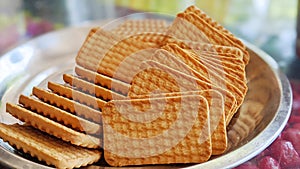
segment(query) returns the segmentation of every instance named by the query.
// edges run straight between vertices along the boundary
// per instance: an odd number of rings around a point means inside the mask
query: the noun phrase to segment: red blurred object
[[[273,157],[269,156],[266,156],[264,157],[259,161],[258,166],[260,169],[281,169],[281,168],[277,160],[276,161]]]
[[[298,165],[300,168],[300,158],[292,143],[290,141],[278,139],[271,145],[270,150],[273,158],[277,160],[282,168],[296,168]]]
[[[33,19],[33,18],[28,17],[26,20],[26,32],[28,36],[33,37],[37,36],[50,31],[54,30],[54,25],[50,22],[46,20]]]
[[[291,142],[299,155],[300,153],[300,128],[296,128],[293,127],[289,128],[282,133],[282,138]],[[300,122],[299,123],[300,125]]]

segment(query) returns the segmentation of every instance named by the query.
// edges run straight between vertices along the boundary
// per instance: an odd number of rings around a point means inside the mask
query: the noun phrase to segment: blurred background
[[[291,78],[299,78],[298,73],[294,73],[289,69],[299,69],[296,53],[297,22],[298,0],[207,0],[8,0],[0,0],[0,55],[21,43],[47,32],[71,26],[85,24],[92,22],[111,19],[137,12],[158,12],[171,15],[175,15],[190,5],[194,4],[196,5],[239,37],[244,39],[254,44],[272,56],[277,61],[284,72]]]

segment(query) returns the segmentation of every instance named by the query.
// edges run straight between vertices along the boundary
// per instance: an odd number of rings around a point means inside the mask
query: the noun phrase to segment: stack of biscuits
[[[172,23],[159,19],[127,20],[108,31],[101,28],[95,28],[91,29],[76,57],[76,63],[73,74],[63,74],[64,85],[52,81],[48,81],[48,89],[33,87],[31,96],[20,95],[19,104],[7,103],[6,108],[7,112],[25,123],[12,125],[0,124],[0,137],[14,146],[48,164],[61,168],[71,168],[84,166],[95,163],[103,158],[109,166],[125,166],[167,164],[201,163],[209,160],[212,156],[224,153],[228,149],[227,127],[231,120],[242,104],[247,91],[247,85],[245,68],[249,61],[249,55],[244,44],[226,29],[209,17],[195,6],[190,6],[183,12],[178,14]]]

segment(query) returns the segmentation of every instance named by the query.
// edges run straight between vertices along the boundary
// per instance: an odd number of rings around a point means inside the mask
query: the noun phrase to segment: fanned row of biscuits
[[[20,95],[19,104],[7,103],[6,108],[7,112],[25,123],[21,125],[17,124],[11,125],[1,124],[0,137],[16,147],[49,164],[61,168],[81,167],[99,161],[102,156],[109,166],[125,166],[167,164],[200,163],[207,161],[213,156],[223,154],[228,148],[227,127],[242,104],[248,89],[245,68],[250,58],[244,44],[231,33],[193,5],[177,16],[171,24],[159,19],[129,20],[110,31],[99,28],[92,28],[76,57],[76,65],[74,69],[74,74],[62,74],[64,85],[49,80],[47,89],[33,87],[31,96]],[[29,142],[37,142],[37,144],[25,144]]]

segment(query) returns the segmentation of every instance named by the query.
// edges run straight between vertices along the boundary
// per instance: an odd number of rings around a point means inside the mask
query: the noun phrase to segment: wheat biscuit
[[[200,90],[206,90],[213,89],[218,91],[222,94],[225,101],[225,112],[226,124],[228,125],[232,117],[236,112],[238,108],[235,96],[230,92],[219,87],[213,85],[202,80],[196,78],[192,76],[187,75],[176,70],[153,61],[148,61],[147,64],[148,68],[146,68],[135,76],[133,79],[131,87],[128,94],[129,97],[132,97],[140,95],[148,95],[154,91],[159,91],[162,93],[179,92],[183,92]]]
[[[102,142],[100,139],[93,136],[87,135],[69,128],[61,124],[47,118],[36,113],[26,109],[20,106],[9,103],[7,103],[6,106],[6,111],[8,112],[15,117],[38,129],[47,133],[63,140],[79,146],[90,148],[97,148],[102,147]]]
[[[168,27],[168,22],[167,24],[166,20],[160,19],[142,19],[136,20],[130,19],[125,21],[119,25],[118,26],[115,30],[123,29],[123,28],[131,30],[136,29],[143,29],[141,30],[147,29],[145,30],[152,29],[157,29],[164,28]]]
[[[211,83],[216,86],[223,88],[230,91],[231,92],[236,96],[238,108],[241,105],[245,96],[247,91],[247,87],[246,82],[233,77],[233,76],[228,74],[221,69],[217,69],[210,66],[211,65],[206,65],[206,63],[199,64],[193,57],[190,57],[194,54],[185,52],[184,50],[175,45],[169,45],[164,47],[164,49],[168,50],[174,53],[178,58],[184,62],[192,69],[194,69],[190,71],[194,72],[194,76],[202,80],[206,78],[206,82]],[[240,75],[241,79],[245,77],[243,73],[242,75]],[[226,77],[221,77],[224,76]]]
[[[123,94],[126,95],[130,86],[129,84],[123,82],[100,74],[89,70],[78,66],[76,66],[75,69],[75,73],[79,76],[83,78],[88,81],[93,83],[107,88]]]
[[[123,99],[125,96],[122,95],[105,88],[102,87],[86,81],[72,75],[68,74],[64,74],[63,76],[63,80],[70,85],[80,89],[85,92],[87,92],[91,95],[104,100],[107,101],[114,99]]]
[[[184,63],[185,62],[172,53],[164,49],[158,49],[151,57],[151,61],[154,61],[167,66],[174,69],[178,70],[183,73],[196,78],[195,74],[194,76],[195,71],[194,71]],[[196,77],[208,83],[210,83],[210,81],[208,78],[201,75]],[[145,62],[147,62],[146,60]],[[141,69],[142,71],[142,68]]]
[[[55,167],[63,169],[68,168],[76,168],[88,165],[97,162],[100,158],[102,153],[97,150],[88,149],[72,145],[54,137],[52,137],[38,130],[26,125],[12,124],[14,125],[7,125],[0,122],[0,137],[11,145],[24,152],[36,158],[41,161],[45,161],[49,165],[54,165]]]
[[[83,117],[87,119],[97,123],[102,123],[101,112],[84,105],[77,102],[48,91],[37,87],[33,87],[32,94],[41,100],[48,103],[49,104],[53,105],[71,113],[78,116]]]
[[[207,54],[203,53],[202,56],[195,58],[196,60],[201,59],[203,59],[206,63],[211,65],[216,66],[222,65],[225,70],[229,72],[233,71],[237,71],[230,75],[234,75],[238,77],[238,76],[235,74],[239,72],[241,73],[245,73],[245,66],[242,62],[242,60],[233,57],[222,55],[215,55]]]
[[[249,61],[249,54],[245,48],[241,47],[232,41],[232,39],[228,38],[228,37],[221,33],[213,27],[206,22],[201,18],[194,13],[181,13],[177,14],[177,17],[184,21],[182,22],[189,22],[191,23],[199,29],[198,31],[203,32],[209,40],[208,42],[214,44],[222,45],[227,46],[231,46],[239,48],[243,53],[243,59],[245,64],[247,64]],[[188,39],[186,40],[191,40],[198,41],[197,39]],[[189,33],[189,31],[185,31],[185,33]]]
[[[168,24],[165,20],[159,19],[151,19],[135,20],[131,20],[131,19],[125,21],[116,28],[111,31],[113,33],[115,33],[124,37],[126,37],[139,34],[150,33],[161,33],[165,34],[168,28]]]
[[[201,42],[188,40],[173,38],[166,38],[164,44],[172,43],[176,44],[182,48],[185,49],[189,49],[193,50],[199,55],[206,54],[204,53],[211,55],[220,55],[224,54],[228,55],[229,54],[235,58],[237,58],[243,60],[243,52],[238,48],[230,46],[219,45],[208,43]]]
[[[20,95],[19,99],[19,103],[23,105],[23,107],[27,109],[37,113],[53,120],[71,128],[77,131],[84,132],[90,134],[97,134],[102,133],[102,126],[98,124],[89,121],[74,115],[59,108],[55,107],[43,102],[33,98],[25,96],[26,95]]]
[[[236,37],[229,31],[220,24],[219,23],[215,21],[204,12],[200,10],[200,9],[193,5],[185,9],[184,13],[195,13],[197,15],[207,23],[219,31],[224,35],[230,39],[241,48],[246,49],[245,45]]]
[[[191,56],[192,57],[200,63],[203,63],[209,70],[217,69],[218,74],[219,74],[224,71],[227,75],[233,78],[237,79],[243,83],[247,82],[246,81],[245,71],[245,67],[243,65],[239,65],[225,60],[221,60],[221,58],[217,56],[212,57],[203,55],[204,56],[197,56],[193,54]],[[193,53],[193,51],[191,51],[187,50],[188,53],[192,52]]]
[[[129,83],[130,79],[127,78],[129,73],[134,71],[136,67],[134,66],[135,62],[129,62],[120,66],[121,63],[129,56],[134,54],[139,51],[144,50],[145,55],[139,56],[134,58],[141,61],[147,57],[152,51],[147,52],[146,49],[155,49],[160,48],[158,44],[151,42],[146,42],[135,39],[138,35],[123,39],[114,34],[102,30],[98,30],[93,36],[85,41],[80,51],[76,57],[76,63],[81,66],[90,70],[96,71],[101,74]],[[117,69],[121,69],[119,74],[116,73]],[[127,72],[124,75],[123,72]],[[118,79],[120,78],[126,78],[124,79]]]
[[[169,38],[167,41],[165,46],[172,45],[176,44],[177,45],[181,48],[186,50],[190,52],[193,52],[198,56],[193,58],[197,60],[198,62],[201,59],[205,60],[205,62],[220,67],[220,65],[224,65],[224,69],[230,68],[230,70],[232,70],[240,72],[245,72],[245,65],[242,59],[242,52],[237,48],[224,46],[214,45],[203,43],[194,42],[188,41],[184,41],[176,39]]]
[[[106,103],[106,101],[94,97],[88,94],[84,93],[73,87],[64,85],[49,81],[48,83],[48,87],[52,92],[57,94],[63,97],[65,97],[78,102],[82,104],[86,105],[96,110],[102,109],[102,108]],[[94,114],[89,114],[91,115],[90,118],[94,119],[98,119],[98,115],[93,113]]]
[[[103,112],[104,128],[104,157],[107,163],[113,166],[142,165],[147,164],[160,164],[183,163],[198,163],[206,161],[211,157],[211,143],[209,131],[209,114],[207,102],[205,98],[197,96],[187,96],[164,98],[153,98],[151,101],[151,109],[147,104],[149,100],[145,99],[126,100],[118,101],[115,100],[108,103],[105,107]],[[153,116],[157,118],[150,120],[149,116]],[[143,109],[148,113],[139,112]],[[134,106],[131,105],[135,101]],[[167,104],[160,104],[164,102]]]
[[[200,56],[193,52],[193,51],[180,48],[178,45],[174,44],[168,44],[162,47],[162,48],[167,50],[175,54],[183,60],[192,68],[195,70],[203,69],[207,69],[208,71],[201,72],[202,74],[207,73],[211,75],[217,75],[222,76],[219,78],[225,78],[225,80],[230,82],[233,84],[238,84],[237,86],[239,90],[244,93],[247,91],[247,86],[245,85],[246,77],[245,72],[245,68],[243,69],[242,67],[241,71],[233,70],[232,71],[232,67],[224,67],[221,61],[215,59],[219,57],[217,56],[213,56],[215,62],[213,67],[209,64],[207,64],[206,60],[202,60],[203,57]],[[227,57],[229,64],[232,61],[228,59],[231,57]],[[233,75],[239,76],[236,78]],[[243,63],[242,65],[237,65],[243,67]],[[205,58],[207,58],[212,56],[208,56]],[[226,70],[229,71],[227,74]],[[231,68],[229,69],[226,68]]]
[[[215,65],[211,68],[216,68],[223,69],[228,72],[228,75],[233,75],[237,76],[237,78],[242,80],[245,81],[245,65],[242,59],[242,54],[239,49],[232,47],[226,47],[214,45],[217,47],[203,43],[191,42],[187,42],[179,40],[169,40],[162,48],[166,47],[170,47],[174,46],[178,48],[179,47],[185,50],[185,51],[194,53],[193,55],[189,55],[195,59],[199,62],[204,61],[205,65],[209,66],[211,65]]]
[[[169,44],[163,47],[163,48],[173,53],[186,64],[192,69],[199,73],[197,73],[193,74],[197,77],[200,77],[202,80],[202,76],[207,77],[213,85],[215,85],[219,87],[224,88],[236,95],[237,102],[239,107],[242,103],[246,94],[247,90],[245,72],[241,72],[236,74],[240,77],[236,78],[232,75],[225,72],[223,68],[219,68],[221,65],[218,67],[214,67],[207,64],[200,59],[198,60],[197,60],[193,58],[198,57],[193,53],[189,52],[179,47],[175,44]]]
[[[232,104],[230,103],[225,103],[223,97],[221,93],[215,90],[202,90],[200,91],[180,92],[166,93],[156,94],[154,93],[150,95],[140,95],[131,97],[131,99],[142,99],[149,98],[150,100],[153,98],[161,98],[177,96],[198,95],[202,96],[207,100],[209,108],[210,115],[210,128],[212,147],[212,155],[218,155],[223,153],[227,148],[227,135],[225,117],[225,104]]]
[[[122,38],[119,37],[98,27],[98,28],[91,29],[91,30],[88,35],[80,49],[76,57],[76,63],[85,68],[95,71],[98,69],[98,65],[102,58],[107,52],[110,48],[122,39]]]

